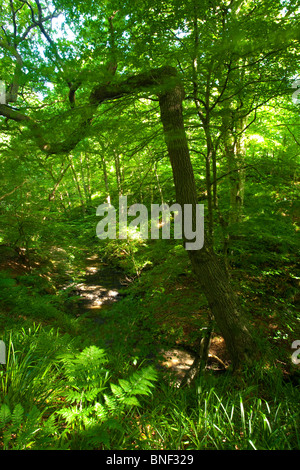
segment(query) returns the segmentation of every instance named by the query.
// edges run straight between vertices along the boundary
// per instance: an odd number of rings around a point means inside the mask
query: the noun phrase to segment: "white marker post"
[[[0,364],[6,364],[6,348],[5,344],[1,339],[0,341]]]
[[[6,95],[5,82],[1,80],[0,81],[0,104],[6,104]]]
[[[293,82],[292,87],[298,89],[293,93],[292,98],[292,100],[295,105],[296,105],[300,104],[300,98],[296,97],[300,94],[300,79],[298,79]]]
[[[292,360],[293,364],[298,365],[300,364],[300,358],[299,360],[298,355],[300,355],[300,340],[295,340],[292,344],[291,348],[292,347],[294,349],[298,348],[292,355]]]

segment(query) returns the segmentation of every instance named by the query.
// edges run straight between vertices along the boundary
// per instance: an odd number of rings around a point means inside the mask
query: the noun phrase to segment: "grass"
[[[87,449],[192,450],[214,449],[219,450],[294,450],[300,448],[298,395],[300,390],[283,382],[279,376],[273,377],[276,393],[270,400],[263,397],[269,384],[268,380],[241,388],[234,377],[228,374],[216,379],[211,373],[201,377],[194,387],[186,390],[173,387],[160,375],[158,382],[150,371],[143,373],[141,367],[124,364],[129,379],[120,379],[119,374],[110,369],[109,357],[104,361],[104,352],[93,346],[82,353],[68,336],[59,334],[55,329],[47,329],[37,326],[31,329],[12,332],[5,339],[8,345],[7,364],[0,366],[0,441],[3,449]],[[141,394],[138,400],[134,397],[135,392]],[[119,369],[123,369],[120,357]],[[105,375],[102,370],[105,363]]]
[[[209,450],[252,450],[299,449],[299,412],[297,408],[297,398],[292,390],[288,387],[281,387],[281,396],[271,402],[258,397],[259,393],[257,389],[250,387],[242,391],[233,389],[228,393],[228,379],[223,384],[219,382],[215,387],[205,380],[188,393],[188,397],[181,390],[156,390],[157,394],[154,398],[148,412],[139,417],[139,421],[142,439],[137,442],[144,449]]]
[[[175,320],[184,317],[190,331],[184,331],[184,337],[193,333],[191,322],[195,321],[195,331],[199,329],[199,318],[191,316],[196,307],[192,304],[188,281],[186,295],[182,286],[189,273],[184,271],[185,259],[177,258],[176,269],[171,269],[174,265],[173,251],[169,256],[144,275],[131,289],[131,294],[103,313],[104,324],[96,330],[94,320],[83,317],[77,319],[64,309],[67,299],[60,295],[43,295],[44,284],[38,288],[35,277],[11,281],[6,273],[2,274],[1,304],[4,313],[0,315],[0,339],[4,340],[7,347],[7,365],[0,365],[0,449],[81,449],[158,450],[300,450],[300,435],[299,386],[285,381],[279,368],[264,369],[260,366],[237,377],[227,372],[219,376],[207,371],[192,388],[179,389],[169,384],[172,382],[165,370],[157,372],[157,381],[150,371],[144,375],[143,369],[155,342],[160,346],[180,338],[181,324]],[[180,285],[178,291],[174,292],[175,281]],[[102,367],[106,378],[102,384]],[[139,392],[138,400],[133,391]],[[106,346],[110,339],[115,341]]]

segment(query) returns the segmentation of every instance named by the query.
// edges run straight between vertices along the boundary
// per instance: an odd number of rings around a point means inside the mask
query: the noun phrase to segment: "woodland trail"
[[[122,278],[125,274],[121,271],[104,263],[99,259],[97,255],[93,255],[86,258],[86,274],[84,280],[76,285],[76,290],[80,298],[78,307],[80,315],[84,314],[95,322],[100,327],[105,324],[108,328],[110,322],[113,323],[115,318],[108,314],[113,304],[121,300],[124,294],[119,291],[125,287]],[[156,365],[160,368],[164,368],[174,373],[180,381],[193,363],[194,358],[187,352],[174,348],[166,351],[160,350],[159,355],[162,359],[158,360]],[[108,339],[107,345],[112,341]]]
[[[91,311],[96,322],[101,320],[97,316],[101,317],[101,312],[106,309],[122,297],[119,291],[122,287],[121,280],[122,273],[119,271],[107,265],[100,260],[96,254],[87,258],[86,259],[86,273],[84,281],[76,285],[76,289],[80,297],[80,310],[86,312]]]

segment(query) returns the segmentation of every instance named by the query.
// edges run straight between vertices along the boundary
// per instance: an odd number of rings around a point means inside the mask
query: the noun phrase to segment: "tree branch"
[[[38,123],[30,117],[6,105],[0,104],[0,115],[4,116],[17,122],[23,122],[31,132],[33,138],[40,149],[48,155],[69,152],[74,149],[79,142],[84,138],[98,108],[103,102],[120,98],[126,95],[140,92],[145,90],[159,95],[165,93],[168,89],[172,89],[178,81],[176,68],[168,66],[157,68],[147,72],[132,76],[121,82],[116,84],[98,85],[92,90],[89,99],[90,104],[84,108],[79,115],[79,119],[75,129],[67,136],[65,140],[58,142],[49,142],[45,139],[43,131]]]
[[[295,136],[289,128],[288,125],[285,125],[285,126],[290,134],[291,134],[294,140],[297,145],[300,145],[300,143],[296,138]]]
[[[0,197],[0,201],[14,193],[16,191],[23,186],[29,181],[25,180],[21,185],[17,186],[11,191],[1,196]]]

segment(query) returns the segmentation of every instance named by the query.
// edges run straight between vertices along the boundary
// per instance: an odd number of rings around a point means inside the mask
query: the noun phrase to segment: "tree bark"
[[[103,153],[101,153],[102,168],[104,181],[106,193],[106,200],[109,205],[111,202],[111,198],[110,194],[108,178],[107,167],[105,159]]]
[[[231,359],[234,368],[239,368],[244,364],[252,364],[257,354],[257,347],[247,319],[242,311],[228,278],[225,270],[213,250],[211,245],[206,241],[201,250],[189,250],[188,252],[194,272],[207,299],[217,325],[226,343]],[[161,119],[163,124],[165,139],[172,167],[177,201],[183,209],[184,204],[192,204],[195,209],[197,202],[197,196],[193,170],[190,157],[184,126],[182,107],[184,91],[179,83],[170,90],[160,94],[159,99],[161,114]]]
[[[224,138],[224,142],[228,166],[228,170],[230,191],[230,201],[229,222],[229,226],[241,222],[242,218],[244,199],[244,188],[246,175],[245,162],[245,147],[243,131],[245,124],[245,119],[237,119],[236,129],[237,137],[230,136],[228,129]]]

